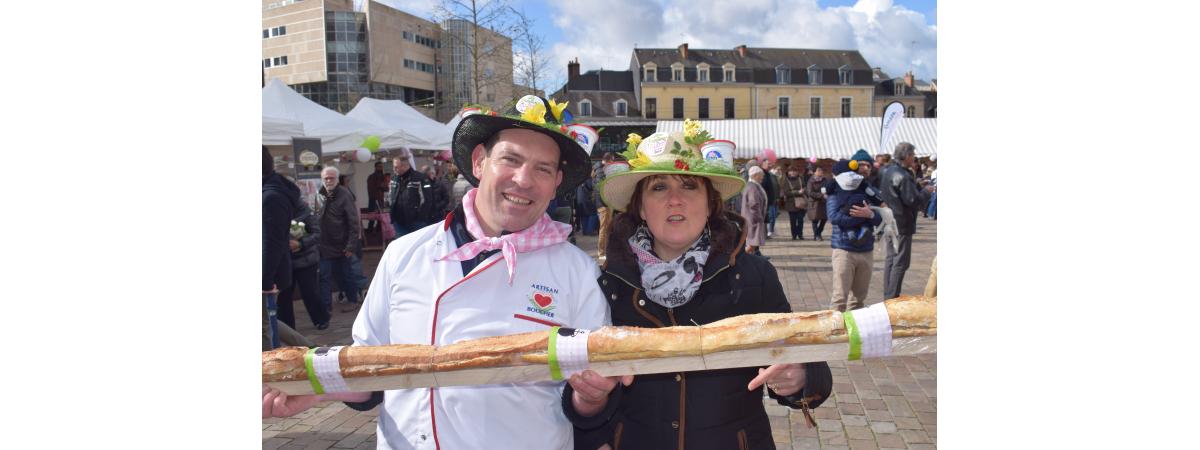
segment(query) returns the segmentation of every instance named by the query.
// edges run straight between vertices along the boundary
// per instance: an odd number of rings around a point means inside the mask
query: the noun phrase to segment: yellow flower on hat
[[[635,146],[639,145],[642,141],[642,137],[636,133],[629,133],[626,142]]]
[[[688,138],[694,137],[699,133],[700,129],[700,122],[696,120],[689,119],[685,119],[684,126],[684,136]]]
[[[848,165],[851,170],[857,170],[859,165],[857,160],[851,160],[848,164]]]
[[[546,122],[544,115],[546,111],[545,106],[539,102],[538,103],[531,105],[522,113],[521,118],[526,121],[536,123],[543,126]]]
[[[650,165],[652,162],[649,157],[648,158],[644,152],[638,151],[635,159],[629,161],[629,165],[633,168],[638,168],[644,166]]]
[[[563,121],[563,112],[569,103],[570,102],[558,103],[552,98],[549,101],[553,115],[560,123]]]

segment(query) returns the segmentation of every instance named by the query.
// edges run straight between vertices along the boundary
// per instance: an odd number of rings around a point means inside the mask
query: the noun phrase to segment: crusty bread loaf
[[[518,334],[467,340],[452,344],[438,347],[434,350],[433,368],[436,372],[477,368],[547,363],[548,331],[537,331]]]
[[[693,326],[682,326],[663,328],[647,328],[616,326],[607,326],[591,332],[588,338],[588,359],[593,362],[681,356],[697,356],[701,354],[700,330]]]
[[[595,362],[690,356],[735,350],[786,345],[820,344],[846,342],[848,338],[842,313],[829,310],[812,312],[750,314],[732,317],[701,326],[681,326],[662,328],[647,328],[616,326],[603,327],[590,333],[588,340],[588,360]],[[410,344],[375,346],[350,346],[342,349],[338,357],[342,375],[346,378],[450,371],[477,368],[547,364],[548,330],[467,340],[439,347]],[[936,297],[905,296],[885,301],[894,337],[931,336],[937,332]],[[303,347],[286,347],[263,353],[263,382],[299,381],[308,379],[303,358],[308,349]]]
[[[937,306],[936,297],[910,296],[903,296],[883,302],[888,311],[893,337],[903,337],[937,335]]]
[[[430,372],[432,368],[433,354],[434,347],[427,345],[405,344],[378,346],[347,346],[340,351],[338,356],[340,371],[343,377],[360,377],[384,375],[393,375]],[[284,347],[263,353],[263,382],[300,381],[308,379],[303,358],[309,349],[305,347]]]

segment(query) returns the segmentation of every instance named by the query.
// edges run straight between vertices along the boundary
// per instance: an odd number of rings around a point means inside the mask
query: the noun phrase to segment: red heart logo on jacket
[[[539,307],[544,309],[552,304],[553,300],[552,296],[538,293],[534,295],[534,301]]]

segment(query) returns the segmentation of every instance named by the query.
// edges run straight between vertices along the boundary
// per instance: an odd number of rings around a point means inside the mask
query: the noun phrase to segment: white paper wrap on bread
[[[605,376],[761,366],[772,364],[846,359],[849,339],[843,313],[835,311],[757,314],[737,316],[699,326],[652,328],[610,326],[591,331],[587,338],[587,356],[589,368]],[[338,356],[341,375],[351,390],[359,391],[535,381],[549,381],[549,331],[473,339],[439,347],[412,344],[343,347]],[[936,352],[936,297],[906,297],[884,301],[892,330],[892,355]],[[263,382],[291,394],[314,393],[305,365],[306,347],[286,347],[263,353]]]

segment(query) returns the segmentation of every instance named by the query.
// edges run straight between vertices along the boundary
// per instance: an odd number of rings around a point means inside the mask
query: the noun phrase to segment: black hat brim
[[[560,148],[560,168],[563,173],[563,179],[556,192],[560,196],[567,192],[571,192],[590,176],[591,168],[588,155],[580,145],[569,137],[536,124],[499,115],[495,116],[484,114],[472,114],[462,119],[454,131],[452,145],[453,159],[460,172],[472,186],[478,186],[479,181],[473,173],[471,156],[475,146],[482,144],[495,134],[506,129],[525,129],[539,132],[553,139]]]

